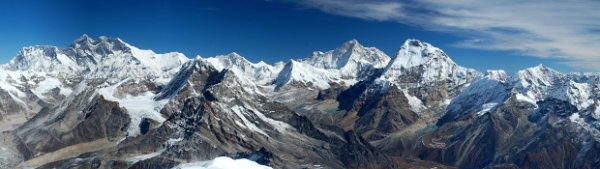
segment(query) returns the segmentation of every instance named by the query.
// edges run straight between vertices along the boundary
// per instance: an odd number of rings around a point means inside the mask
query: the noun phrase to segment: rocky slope
[[[10,63],[0,66],[0,111],[2,148],[7,153],[0,153],[0,168],[172,168],[215,165],[221,160],[242,159],[258,166],[277,168],[557,168],[594,168],[600,161],[595,155],[598,151],[600,107],[597,94],[600,76],[596,74],[564,74],[541,65],[511,75],[501,70],[493,70],[483,73],[457,65],[446,53],[430,44],[412,39],[407,40],[392,58],[374,47],[365,47],[355,40],[348,41],[338,48],[325,52],[315,52],[306,58],[272,65],[263,62],[253,63],[236,53],[206,58],[189,59],[180,53],[157,54],[149,50],[139,49],[119,39],[103,37],[93,39],[85,35],[66,48],[43,46],[25,47]]]

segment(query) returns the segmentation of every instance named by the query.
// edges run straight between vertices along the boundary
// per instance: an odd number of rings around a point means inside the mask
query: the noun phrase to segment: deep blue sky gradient
[[[487,69],[504,69],[511,72],[542,63],[559,71],[573,71],[559,61],[520,55],[514,52],[477,50],[457,47],[453,45],[462,39],[461,35],[427,31],[420,28],[393,22],[370,21],[327,14],[316,10],[306,9],[294,4],[271,2],[259,0],[224,0],[204,1],[182,0],[105,0],[101,1],[83,0],[78,1],[56,0],[21,0],[0,2],[0,63],[7,63],[23,46],[40,45],[53,45],[61,47],[67,46],[84,33],[95,38],[99,36],[119,37],[128,43],[143,49],[151,49],[158,53],[175,51],[182,52],[192,59],[197,55],[207,57],[236,51],[253,62],[263,60],[269,63],[307,57],[314,50],[326,51],[339,46],[345,41],[356,39],[364,45],[377,47],[392,57],[407,38],[413,38],[428,42],[446,51],[454,61],[461,65],[483,71]]]

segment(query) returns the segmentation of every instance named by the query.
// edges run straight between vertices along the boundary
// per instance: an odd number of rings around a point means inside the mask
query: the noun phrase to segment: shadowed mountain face
[[[217,156],[251,160],[262,167],[285,168],[592,168],[599,165],[600,137],[599,74],[562,74],[542,65],[520,71],[512,76],[498,69],[483,73],[457,65],[442,50],[427,43],[411,39],[402,44],[396,55],[391,58],[376,48],[364,46],[354,39],[331,51],[315,52],[305,59],[270,65],[263,62],[253,63],[235,53],[207,58],[188,59],[180,53],[159,54],[134,47],[119,39],[103,37],[93,39],[85,35],[66,48],[47,46],[25,47],[10,63],[0,66],[0,103],[1,147],[6,151],[0,154],[0,168],[175,168],[192,165],[209,165]]]

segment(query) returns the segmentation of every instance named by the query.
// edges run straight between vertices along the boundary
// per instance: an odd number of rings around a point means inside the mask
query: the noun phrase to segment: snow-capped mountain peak
[[[455,63],[440,49],[428,43],[413,39],[408,39],[403,44],[395,57],[386,68],[379,81],[386,81],[394,83],[415,83],[424,84],[439,81],[449,81],[454,84],[463,84],[474,78],[482,74],[472,69],[468,69],[460,66]],[[398,81],[402,77],[411,77],[412,81]]]
[[[342,44],[343,45],[334,50],[343,51],[358,49],[363,48],[365,47],[357,41],[359,40],[353,39],[350,40]]]
[[[244,82],[253,83],[264,85],[272,81],[276,77],[280,70],[281,70],[282,66],[272,66],[263,62],[253,63],[248,60],[242,56],[235,52],[224,55],[220,55],[213,57],[205,58],[199,57],[198,59],[202,60],[206,63],[209,64],[219,71],[227,70],[231,71],[239,77],[245,79]]]
[[[518,72],[518,77],[520,80],[523,87],[536,86],[550,86],[554,84],[558,78],[563,77],[566,75],[554,70],[547,67],[542,64],[540,64],[540,65],[522,70]]]
[[[95,43],[95,40],[87,35],[88,34],[83,34],[82,36],[74,41],[72,45],[75,48],[79,48],[83,46],[89,46]]]
[[[118,38],[111,38],[104,36],[99,37],[97,40],[93,39],[86,35],[84,35],[73,42],[71,46],[77,53],[83,56],[95,56],[97,60],[99,56],[106,56],[111,54],[115,54],[117,52],[121,52],[125,53],[129,52],[131,45],[129,45],[125,42]]]
[[[440,49],[428,43],[424,42],[414,39],[407,39],[403,44],[397,54],[396,62],[400,66],[404,68],[408,68],[430,63],[438,61],[441,62],[445,62],[446,65],[455,65],[455,63]]]
[[[60,48],[52,46],[38,46],[26,47],[21,50],[14,59],[7,64],[2,66],[6,70],[24,72],[29,72],[35,74],[48,74],[58,76],[79,76],[86,75],[85,78],[113,78],[117,79],[134,78],[147,78],[168,77],[176,72],[181,65],[188,60],[183,54],[174,52],[163,54],[157,54],[150,50],[143,50],[135,47],[117,38],[101,37],[95,40],[86,35],[83,35],[67,48]]]
[[[380,50],[376,48],[372,47],[365,47],[358,42],[358,41],[354,39],[346,42],[336,49],[325,52],[315,51],[312,55],[307,58],[300,61],[318,68],[329,69],[355,69],[359,67],[369,66],[377,68],[383,68],[389,62],[390,58],[384,53]]]
[[[213,65],[217,70],[221,71],[221,70],[230,68],[236,66],[241,67],[245,67],[241,69],[243,69],[247,66],[253,65],[255,64],[251,62],[247,60],[247,59],[235,52],[234,52],[224,55],[220,55],[213,57],[203,59],[205,60]]]
[[[76,63],[73,63],[73,58],[64,54],[61,50],[56,47],[52,46],[31,46],[29,47],[24,47],[8,64],[4,65],[5,69],[15,71],[20,71],[29,70],[35,72],[45,72],[49,70],[69,71],[73,71],[79,67]]]
[[[502,70],[488,70],[485,75],[487,78],[499,81],[505,83],[503,82],[508,82],[510,80],[510,76],[508,75],[506,71]]]
[[[307,58],[299,60],[292,60],[286,64],[281,72],[275,81],[275,84],[280,87],[291,82],[297,82],[304,85],[307,84],[322,89],[329,88],[331,83],[336,83],[345,86],[351,85],[361,80],[365,80],[368,76],[372,74],[374,69],[382,69],[389,63],[390,57],[380,50],[373,47],[363,47],[357,40],[353,39],[343,44],[338,48],[325,52],[317,51]]]

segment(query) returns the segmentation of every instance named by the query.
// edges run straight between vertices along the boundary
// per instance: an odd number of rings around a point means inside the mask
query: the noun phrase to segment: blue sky
[[[54,0],[35,1],[31,0],[1,1],[0,13],[0,63],[7,63],[23,46],[44,45],[67,46],[84,33],[94,37],[103,36],[118,37],[139,48],[150,49],[160,53],[174,51],[182,52],[189,57],[202,56],[207,57],[236,51],[252,61],[263,60],[270,63],[305,57],[315,50],[330,50],[351,39],[356,39],[365,46],[374,46],[393,56],[403,42],[409,38],[421,39],[443,49],[458,64],[479,70],[494,69],[504,69],[512,72],[542,63],[560,71],[595,71],[600,70],[600,18],[600,3],[592,1],[583,1],[579,3],[563,4],[553,1],[549,3],[510,3],[500,4],[466,0],[454,2],[424,1],[394,1],[380,0],[368,1],[346,0],[270,0],[218,0],[210,1],[176,0],[108,0],[102,1],[82,0],[78,1]]]

